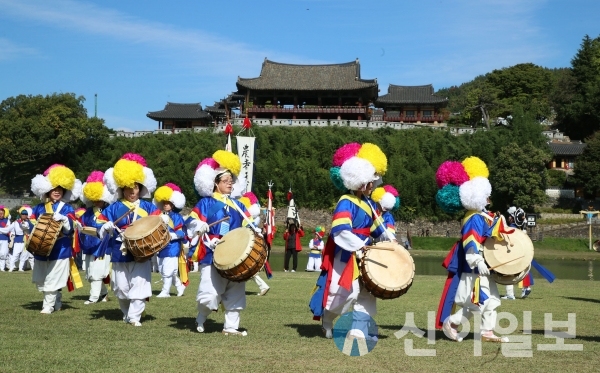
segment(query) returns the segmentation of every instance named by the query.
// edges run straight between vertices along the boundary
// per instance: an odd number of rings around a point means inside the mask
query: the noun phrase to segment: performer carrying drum
[[[108,290],[105,284],[108,283],[110,267],[110,253],[100,253],[100,239],[92,235],[84,234],[80,231],[79,236],[82,253],[85,255],[85,262],[86,278],[90,283],[90,298],[83,303],[86,305],[97,303],[100,299],[103,303],[107,301]],[[83,185],[83,192],[81,199],[87,207],[79,219],[82,228],[87,227],[98,229],[102,227],[103,223],[98,221],[98,219],[104,209],[116,200],[115,194],[111,193],[103,182],[104,172],[100,171],[92,171]]]
[[[81,181],[75,178],[73,171],[63,165],[53,164],[42,175],[38,174],[32,179],[31,190],[43,202],[35,206],[28,221],[22,221],[21,227],[26,234],[34,234],[34,226],[36,234],[31,237],[28,246],[28,250],[32,250],[32,245],[40,236],[43,242],[48,236],[54,243],[39,245],[47,248],[51,248],[49,252],[34,251],[34,263],[32,281],[44,295],[42,314],[49,314],[62,308],[62,296],[61,289],[67,285],[70,273],[70,259],[72,255],[72,247],[75,216],[74,209],[67,203],[77,200],[81,193],[82,185]]]
[[[233,282],[221,276],[213,265],[213,253],[221,237],[232,230],[250,224],[250,215],[242,203],[229,197],[241,167],[241,163],[238,156],[228,151],[218,150],[209,158],[205,159],[198,165],[194,177],[194,185],[201,198],[192,211],[189,217],[193,219],[188,225],[188,236],[201,235],[195,255],[200,264],[201,279],[196,299],[198,303],[198,314],[196,319],[198,332],[204,333],[204,323],[211,312],[216,312],[221,301],[225,310],[225,321],[222,333],[226,335],[247,335],[247,333],[238,330],[240,321],[240,311],[246,307],[245,282]],[[225,218],[229,218],[208,228],[208,224],[217,222]]]
[[[485,209],[488,204],[492,189],[488,180],[489,172],[484,162],[476,157],[468,157],[461,163],[453,161],[444,162],[437,170],[436,177],[440,189],[436,196],[437,203],[445,212],[456,213],[466,209],[462,223],[461,234],[462,238],[454,247],[444,262],[445,266],[451,274],[448,278],[438,311],[438,328],[441,324],[447,337],[458,342],[463,341],[456,329],[463,319],[470,319],[474,312],[481,312],[481,340],[489,342],[508,342],[508,338],[496,336],[494,332],[497,314],[496,309],[501,304],[496,283],[490,278],[490,271],[483,257],[483,244],[487,237],[491,237],[493,228],[492,222],[502,224],[502,220],[496,221]],[[451,315],[453,303],[462,308]],[[498,228],[502,232],[503,226]]]
[[[123,231],[136,220],[151,215],[160,215],[160,211],[150,202],[139,198],[150,198],[152,193],[156,188],[156,180],[152,170],[146,166],[146,161],[141,155],[133,153],[127,153],[118,160],[113,168],[108,169],[104,175],[104,182],[112,193],[117,194],[118,200],[107,207],[97,219],[98,222],[104,222],[98,236],[102,239],[114,230]],[[124,248],[123,237],[119,234],[114,234],[109,241],[107,250],[110,254],[112,265],[112,287],[123,315],[123,322],[137,326],[141,326],[140,318],[145,308],[146,299],[152,295],[151,288],[151,267],[150,260],[139,262],[135,261],[133,255]],[[112,223],[121,218],[124,214],[128,214],[116,223]],[[166,216],[162,219],[166,224],[167,216]]]
[[[381,222],[374,221],[374,203],[369,199],[374,183],[387,171],[387,158],[377,145],[367,143],[363,144],[349,143],[337,150],[333,156],[333,166],[330,170],[331,178],[336,188],[350,192],[340,198],[334,211],[331,231],[324,251],[322,271],[316,285],[318,289],[313,295],[309,305],[317,321],[323,316],[322,324],[326,338],[332,338],[333,321],[337,316],[350,310],[353,305],[355,314],[362,318],[376,315],[376,298],[359,283],[356,262],[357,258],[371,241],[370,236],[377,238],[386,232]],[[360,326],[356,328],[363,332],[362,338],[369,338],[366,324],[369,320],[356,320]]]
[[[183,228],[183,219],[179,212],[185,205],[186,200],[179,187],[172,183],[167,183],[157,189],[154,195],[154,204],[163,211],[163,216],[167,216],[169,220],[167,224],[170,236],[170,242],[165,248],[158,252],[158,266],[163,282],[163,287],[160,294],[156,297],[161,298],[170,297],[170,288],[173,284],[177,291],[177,297],[182,296],[189,282],[187,276],[187,267],[185,257],[183,253],[183,245],[188,245]],[[183,261],[183,266],[179,266],[181,261]]]

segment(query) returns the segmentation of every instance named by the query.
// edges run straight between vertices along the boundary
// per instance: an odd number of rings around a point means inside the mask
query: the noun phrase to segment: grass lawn
[[[307,305],[317,274],[304,272],[288,273],[277,271],[269,282],[272,289],[264,298],[255,296],[257,288],[253,282],[247,284],[247,307],[241,317],[241,328],[248,330],[248,337],[222,336],[223,312],[214,313],[206,323],[206,334],[195,333],[195,296],[199,281],[198,273],[191,273],[191,283],[184,296],[162,299],[152,298],[147,305],[142,328],[125,325],[114,296],[109,302],[87,306],[83,304],[89,293],[89,285],[72,293],[64,292],[62,310],[51,315],[40,315],[42,297],[31,282],[31,273],[0,273],[0,372],[7,372],[205,372],[337,372],[360,371],[383,372],[389,371],[428,372],[464,371],[543,372],[553,371],[588,372],[596,369],[600,360],[600,340],[598,324],[600,317],[600,283],[591,281],[558,280],[553,284],[538,281],[529,299],[503,302],[499,310],[515,314],[519,324],[511,336],[523,336],[523,311],[531,311],[531,358],[505,358],[499,344],[483,343],[481,356],[473,356],[475,344],[472,334],[462,343],[450,342],[439,331],[435,333],[435,344],[428,344],[426,339],[412,336],[397,339],[393,334],[402,328],[407,312],[413,312],[416,325],[423,330],[427,330],[427,311],[436,311],[444,280],[443,276],[416,276],[412,287],[406,295],[394,300],[378,301],[378,314],[374,317],[379,327],[380,339],[373,350],[364,357],[348,357],[336,348],[333,341],[322,337],[320,324],[312,320]],[[581,344],[584,351],[540,351],[537,345],[553,343],[556,339],[544,337],[544,313],[552,313],[554,320],[566,321],[568,312],[576,315],[576,339],[565,339],[565,344]],[[413,339],[414,348],[435,349],[436,357],[406,356],[404,345],[406,338]],[[153,294],[158,294],[161,284],[153,284]],[[158,274],[153,274],[153,281],[159,280]],[[502,320],[501,325],[506,326],[508,321]]]

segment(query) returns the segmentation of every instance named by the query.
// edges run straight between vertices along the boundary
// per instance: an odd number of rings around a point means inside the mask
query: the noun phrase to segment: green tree
[[[546,199],[545,191],[547,180],[546,165],[551,158],[548,150],[539,148],[530,143],[520,147],[515,141],[503,147],[498,155],[496,160],[490,169],[490,181],[492,185],[492,200],[493,210],[503,211],[510,205],[519,206],[532,211],[536,205],[543,203]]]
[[[575,183],[582,186],[587,197],[595,197],[600,190],[600,136],[598,131],[595,134],[586,140],[586,146],[582,154],[578,158],[574,168],[574,174],[571,180]]]
[[[61,163],[72,166],[71,157],[80,152],[102,148],[111,131],[103,125],[103,120],[96,118],[87,118],[87,110],[83,107],[84,97],[68,93],[55,94],[44,96],[21,95],[8,98],[0,103],[0,149],[3,149],[3,155],[0,159],[0,173],[4,176],[0,182],[2,187],[9,192],[18,193],[28,189],[32,175],[42,172],[53,163]]]

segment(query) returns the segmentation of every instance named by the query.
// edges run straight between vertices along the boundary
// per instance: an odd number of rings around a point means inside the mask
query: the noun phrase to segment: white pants
[[[124,316],[124,318],[130,322],[139,322],[142,314],[145,308],[145,300],[137,299],[132,300],[128,299],[124,299],[118,298],[120,308]]]
[[[309,256],[308,262],[307,265],[307,271],[320,271],[320,269],[322,262],[322,258],[320,257],[317,258]]]
[[[252,277],[252,278],[258,287],[261,292],[264,290],[270,289],[270,288],[267,284],[259,275],[259,273],[256,274],[256,275]]]
[[[0,271],[5,271],[7,260],[9,257],[8,241],[7,240],[4,240],[0,241]]]
[[[461,323],[462,317],[470,319],[475,311],[481,313],[481,332],[493,331],[496,325],[497,312],[494,310],[501,304],[496,283],[491,280],[489,276],[480,276],[480,287],[483,292],[488,295],[488,299],[481,305],[471,303],[472,292],[475,279],[478,275],[470,273],[463,273],[459,284],[455,298],[455,303],[462,308],[448,318],[451,323],[457,325]]]
[[[119,301],[120,309],[122,310],[124,317],[128,318],[130,322],[140,321],[141,315],[145,308],[145,299],[151,297],[151,260],[140,263],[136,262],[112,262],[113,269],[111,278],[113,291]]]
[[[43,292],[48,292],[57,291],[66,286],[70,274],[69,259],[61,259],[50,261],[35,260],[35,264],[32,275],[32,282],[37,285],[38,291]]]
[[[19,272],[20,271],[24,270],[25,263],[28,258],[28,252],[24,252],[24,243],[13,243],[13,249],[12,260],[9,265],[9,270],[14,270],[17,266],[17,262],[19,263],[18,268]]]
[[[506,285],[506,296],[510,296],[514,297],[514,285]]]
[[[49,310],[52,311],[61,307],[62,305],[61,298],[62,300],[62,292],[58,291],[47,291],[43,292],[44,296],[43,301],[43,309]]]
[[[217,311],[219,305],[222,301],[225,311],[225,317],[224,330],[229,331],[238,329],[240,320],[238,313],[246,307],[245,282],[238,283],[230,281],[222,277],[213,265],[201,264],[200,269],[201,278],[198,292],[196,297],[198,312],[197,320],[198,325],[202,325],[212,311]]]
[[[167,257],[163,258],[158,258],[158,265],[162,279],[163,283],[163,287],[161,293],[165,294],[169,294],[170,288],[172,284],[173,284],[178,292],[185,288],[185,287],[178,276],[178,271],[179,257]]]
[[[107,294],[108,290],[103,281],[109,274],[110,268],[110,256],[106,255],[103,259],[99,259],[93,255],[85,255],[85,260],[84,262],[86,270],[86,278],[90,283],[90,294],[89,301],[96,302],[101,297]]]

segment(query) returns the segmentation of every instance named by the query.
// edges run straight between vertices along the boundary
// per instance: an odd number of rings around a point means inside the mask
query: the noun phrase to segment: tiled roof
[[[251,89],[252,90],[281,90],[312,91],[319,90],[326,91],[349,90],[373,89],[376,96],[378,84],[376,79],[369,80],[361,79],[360,72],[360,64],[358,60],[351,62],[338,64],[320,65],[301,65],[278,63],[266,59],[263,63],[260,76],[256,78],[242,78],[238,77],[237,86],[239,90]]]
[[[402,86],[390,84],[388,88],[388,93],[378,97],[376,104],[443,104],[447,104],[448,100],[447,98],[443,98],[435,95],[432,84],[419,86]]]
[[[585,143],[567,143],[553,142],[549,142],[548,145],[550,149],[554,155],[578,155],[582,154],[583,150],[585,149],[586,145]]]
[[[167,102],[164,109],[160,111],[148,112],[147,117],[155,120],[170,119],[210,119],[210,114],[205,111],[203,111],[200,103],[183,104],[177,103],[173,103]]]

